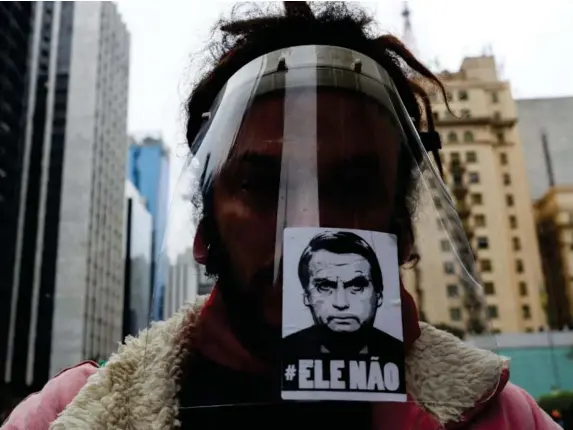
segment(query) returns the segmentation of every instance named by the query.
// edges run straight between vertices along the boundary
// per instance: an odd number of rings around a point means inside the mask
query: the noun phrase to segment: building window
[[[522,305],[521,310],[522,308],[522,317],[527,320],[531,319],[531,310],[529,305]]]
[[[477,240],[477,245],[478,249],[487,249],[489,248],[489,244],[488,239],[487,237],[478,237]]]
[[[492,265],[491,260],[487,259],[483,259],[482,261],[481,259],[481,271],[485,273],[486,272],[491,272],[492,270]]]
[[[501,116],[500,112],[496,111],[495,111],[493,115],[494,120],[498,121],[501,120]]]
[[[452,162],[459,162],[460,160],[460,154],[457,152],[452,152],[450,156]]]
[[[491,95],[491,99],[492,103],[498,103],[499,101],[499,100],[497,92],[492,92]]]
[[[442,201],[437,197],[436,197],[433,199],[435,208],[439,210],[442,209]]]
[[[496,134],[497,142],[498,144],[502,144],[504,141],[504,136],[503,132],[497,132]]]
[[[518,251],[521,250],[521,242],[519,237],[513,237],[512,239],[513,249],[514,251]]]
[[[472,132],[470,131],[465,131],[464,134],[464,141],[467,142],[473,142],[474,140],[474,136]]]
[[[450,132],[448,135],[448,142],[454,143],[458,141],[457,134],[454,132]]]
[[[476,214],[474,219],[475,223],[475,226],[478,227],[484,227],[486,224],[486,219],[485,215],[479,214],[477,216]]]
[[[448,285],[447,286],[447,296],[453,298],[453,297],[457,297],[459,296],[458,287],[456,284],[450,284]]]
[[[445,252],[449,251],[451,249],[449,240],[445,239],[441,240],[441,250]]]
[[[457,186],[461,186],[462,184],[462,179],[463,181],[462,174],[459,172],[455,172],[451,175],[452,177],[452,179],[453,185]]]
[[[498,307],[495,305],[489,305],[487,308],[487,310],[489,317],[493,319],[497,319],[499,316]]]
[[[511,185],[511,176],[507,173],[506,172],[503,176],[503,182],[505,186]]]
[[[492,282],[485,282],[483,286],[485,295],[493,295],[495,294],[495,290],[494,283]]]
[[[447,274],[454,274],[455,272],[454,264],[451,262],[445,262],[444,265],[444,272]]]
[[[479,173],[477,172],[470,172],[469,175],[469,183],[474,184],[478,184],[480,181]]]
[[[511,207],[514,206],[514,197],[512,195],[508,194],[507,196],[506,194],[506,202],[507,206]]]
[[[439,119],[439,113],[435,111],[433,112],[432,113],[434,121],[440,120]]]
[[[481,205],[483,202],[482,194],[478,193],[475,193],[471,195],[471,203],[475,205]]]
[[[524,281],[520,282],[519,283],[519,295],[523,297],[528,295],[527,286],[526,282],[522,282]]]
[[[452,101],[453,99],[452,93],[448,91],[447,90],[446,95],[447,101]]]
[[[457,307],[455,308],[450,308],[449,312],[450,314],[450,319],[453,321],[461,321],[462,317],[461,309]]]
[[[515,263],[516,271],[518,273],[523,273],[524,271],[524,265],[522,260],[521,259],[517,259]]]
[[[516,229],[517,227],[517,220],[516,216],[512,215],[510,216],[509,217],[509,224],[511,229]]]
[[[469,99],[468,92],[464,90],[463,90],[459,92],[459,100],[462,101],[467,101]]]
[[[466,154],[466,162],[469,163],[473,163],[477,162],[477,153],[474,151],[468,151]]]
[[[470,110],[466,109],[463,109],[460,111],[462,119],[463,118],[469,118],[471,117],[471,113]]]
[[[500,164],[503,165],[507,165],[508,163],[508,158],[507,153],[503,152],[504,153],[500,153]]]

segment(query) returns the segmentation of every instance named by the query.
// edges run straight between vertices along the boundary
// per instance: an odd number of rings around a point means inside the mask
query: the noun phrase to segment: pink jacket
[[[167,321],[155,324],[137,338],[130,338],[102,369],[92,362],[86,362],[65,370],[48,382],[42,391],[28,397],[13,412],[1,430],[122,430],[126,428],[149,429],[167,429],[175,427],[178,408],[179,376],[182,364],[192,345],[181,346],[181,339],[188,338],[197,319],[197,308],[184,310]],[[477,349],[424,323],[420,323],[421,335],[411,348],[406,359],[406,377],[409,396],[413,401],[406,403],[380,403],[373,408],[374,429],[461,430],[556,430],[561,429],[536,403],[524,390],[508,382],[509,372],[506,360],[490,352]]]
[[[3,430],[48,430],[50,425],[71,401],[86,382],[89,376],[97,372],[97,366],[91,362],[80,364],[64,371],[47,383],[41,392],[31,395],[20,404],[1,428]],[[452,429],[483,430],[504,430],[508,429],[529,430],[554,430],[561,429],[545,412],[540,409],[533,398],[520,388],[512,384],[508,384],[494,402],[484,411],[479,413],[474,422],[448,427]],[[406,405],[409,413],[403,414],[397,414],[391,428],[409,429],[408,425],[419,424],[416,428],[422,430],[435,430],[439,428],[435,422],[428,418],[424,420],[420,410],[412,404]]]
[[[86,383],[89,376],[97,372],[98,366],[95,362],[90,362],[81,363],[71,368],[64,370],[48,382],[40,392],[30,395],[16,407],[6,422],[2,425],[1,430],[40,430],[49,429],[49,425],[56,420],[57,417],[74,398]]]

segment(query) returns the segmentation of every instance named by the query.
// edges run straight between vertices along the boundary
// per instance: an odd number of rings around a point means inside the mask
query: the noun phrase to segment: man
[[[419,164],[440,148],[433,139],[421,141],[426,126],[433,131],[432,111],[424,84],[443,85],[393,36],[373,36],[367,25],[373,20],[365,13],[351,11],[347,3],[325,2],[316,16],[306,2],[284,2],[284,14],[271,14],[223,23],[221,43],[208,46],[217,63],[204,73],[189,98],[186,136],[200,177],[199,218],[194,244],[194,255],[218,281],[207,303],[198,302],[126,342],[101,369],[88,362],[66,370],[18,406],[2,430],[197,429],[227,429],[230,425],[263,428],[309,428],[319,425],[331,430],[351,428],[359,430],[510,429],[552,430],[558,428],[524,391],[508,383],[507,361],[490,352],[479,350],[426,324],[419,323],[412,298],[401,288],[409,403],[310,402],[281,402],[280,393],[282,287],[277,256],[285,227],[302,226],[365,230],[397,234],[399,264],[409,262],[414,244],[414,216]]]
[[[287,336],[284,341],[286,354],[307,358],[313,358],[323,354],[350,357],[361,355],[379,356],[383,360],[399,363],[403,361],[403,345],[400,341],[374,327],[374,323],[377,312],[383,302],[384,287],[382,273],[376,253],[364,239],[352,232],[333,232],[327,231],[314,236],[301,255],[298,268],[298,275],[304,290],[303,300],[312,315],[315,325]]]

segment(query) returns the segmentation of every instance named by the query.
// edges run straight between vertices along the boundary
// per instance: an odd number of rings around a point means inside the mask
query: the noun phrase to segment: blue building
[[[505,333],[490,337],[475,337],[468,340],[472,344],[482,348],[491,350],[510,359],[510,380],[524,389],[536,399],[557,390],[573,390],[573,332],[564,331],[562,332],[523,333]]]
[[[163,302],[168,272],[168,262],[163,241],[166,230],[168,204],[169,200],[169,172],[170,168],[169,153],[162,139],[147,137],[138,142],[133,141],[129,148],[127,168],[127,174],[129,179],[139,192],[146,200],[147,207],[153,219],[152,256],[153,254],[152,273],[152,289],[154,293],[151,316],[154,320],[163,319]]]

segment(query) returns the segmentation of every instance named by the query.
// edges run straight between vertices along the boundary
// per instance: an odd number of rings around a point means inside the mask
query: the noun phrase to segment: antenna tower
[[[411,22],[411,13],[409,7],[408,1],[403,1],[403,7],[402,16],[404,21],[403,34],[402,36],[403,42],[410,51],[418,58],[419,54],[418,48],[415,39]]]

